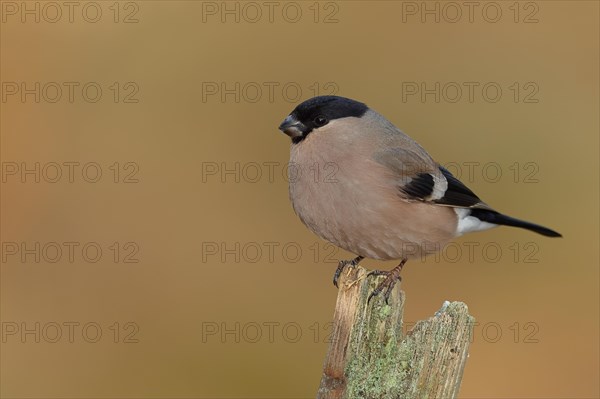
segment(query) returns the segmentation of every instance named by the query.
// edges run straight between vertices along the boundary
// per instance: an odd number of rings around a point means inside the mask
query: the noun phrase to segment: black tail
[[[500,225],[512,226],[526,229],[548,237],[563,237],[560,233],[545,227],[532,223],[507,216],[494,211],[479,209],[472,209],[470,215],[475,217],[482,221]]]

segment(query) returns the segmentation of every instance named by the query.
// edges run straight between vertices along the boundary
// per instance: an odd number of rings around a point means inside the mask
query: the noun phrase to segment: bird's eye
[[[328,119],[324,116],[322,115],[318,115],[314,120],[315,125],[318,127],[324,126],[324,125],[328,123]]]

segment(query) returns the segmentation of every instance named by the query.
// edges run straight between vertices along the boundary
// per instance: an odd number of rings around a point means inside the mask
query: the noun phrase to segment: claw
[[[389,305],[389,298],[393,289],[396,284],[402,280],[400,276],[393,276],[391,272],[387,272],[390,273],[387,278],[377,286],[369,296],[367,302],[369,303],[372,298],[378,295],[385,289],[384,295],[385,303]],[[379,274],[374,274],[377,275]]]
[[[406,262],[405,258],[399,265],[390,271],[375,270],[368,273],[368,276],[376,276],[385,275],[386,277],[373,291],[368,298],[367,303],[370,303],[370,301],[373,297],[379,295],[385,288],[384,297],[386,304],[389,304],[388,300],[394,287],[396,283],[401,281],[400,271]]]
[[[334,274],[333,281],[334,286],[338,288],[338,281],[339,277],[346,266],[356,267],[359,263],[365,257],[359,256],[351,260],[341,260],[338,264],[338,266]]]

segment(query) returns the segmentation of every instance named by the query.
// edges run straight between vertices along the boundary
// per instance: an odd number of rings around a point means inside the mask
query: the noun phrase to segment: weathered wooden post
[[[384,276],[366,278],[367,272],[362,266],[345,270],[340,277],[339,290],[334,316],[333,329],[317,399],[356,399],[360,398],[386,399],[457,398],[459,388],[468,353],[474,319],[469,315],[467,306],[460,302],[446,302],[438,312],[427,320],[420,321],[406,335],[402,332],[404,296],[398,283],[391,293],[388,306],[381,296],[375,297],[368,304],[367,297]]]

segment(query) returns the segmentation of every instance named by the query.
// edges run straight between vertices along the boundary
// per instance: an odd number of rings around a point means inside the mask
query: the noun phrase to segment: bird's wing
[[[505,225],[527,229],[549,237],[561,237],[560,233],[545,227],[501,214],[490,207],[446,169],[435,162],[430,157],[418,144],[414,143],[413,150],[402,148],[388,148],[375,154],[374,160],[387,168],[391,173],[393,180],[397,182],[399,196],[407,200],[420,201],[441,206],[446,206],[454,208],[458,217],[457,236],[468,232],[484,230],[497,225]]]
[[[401,148],[389,148],[376,154],[375,160],[389,169],[397,178],[399,195],[409,200],[416,200],[444,206],[460,208],[480,209],[494,211],[474,193],[446,169],[435,162],[419,147],[418,151],[413,151]]]
[[[471,190],[442,166],[437,166],[447,183],[447,187],[442,197],[433,200],[434,203],[453,207],[460,207],[476,209],[494,210],[484,202]],[[416,180],[420,180],[419,176]]]

